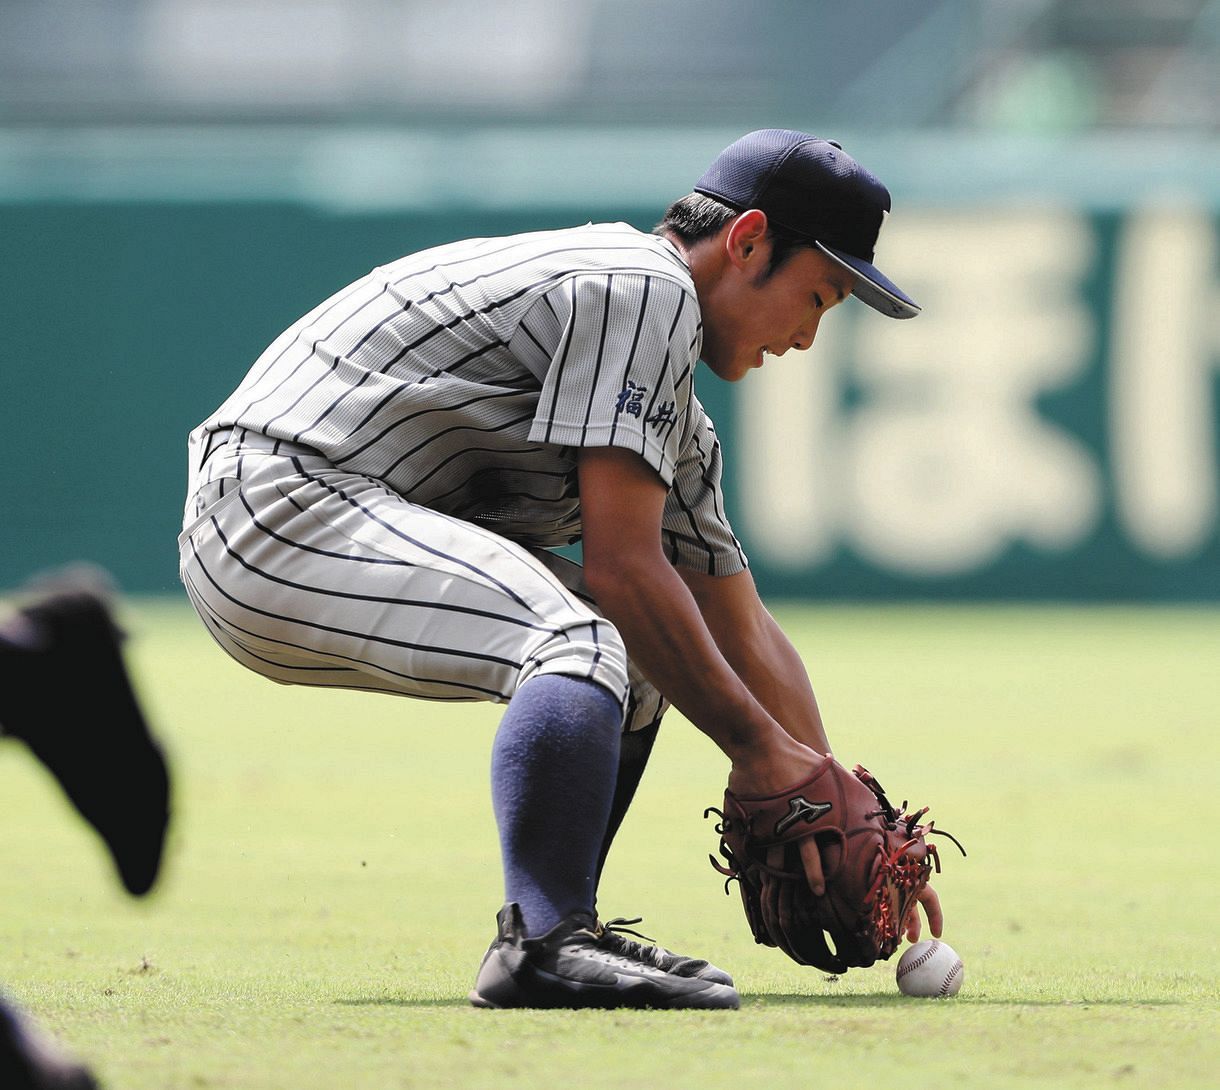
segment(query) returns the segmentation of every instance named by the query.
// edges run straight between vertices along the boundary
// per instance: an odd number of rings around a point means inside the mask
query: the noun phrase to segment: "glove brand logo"
[[[782,835],[790,828],[799,821],[803,821],[807,824],[811,824],[832,809],[832,804],[828,802],[810,802],[802,796],[798,796],[789,800],[789,813],[777,822],[775,828],[776,835]]]

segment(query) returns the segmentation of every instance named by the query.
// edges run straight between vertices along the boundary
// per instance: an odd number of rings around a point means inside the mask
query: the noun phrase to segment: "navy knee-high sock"
[[[529,935],[542,935],[572,911],[593,909],[600,849],[605,835],[617,774],[622,712],[617,700],[598,683],[560,675],[541,675],[524,684],[512,698],[495,738],[492,754],[492,801],[500,835],[507,900],[519,903]]]

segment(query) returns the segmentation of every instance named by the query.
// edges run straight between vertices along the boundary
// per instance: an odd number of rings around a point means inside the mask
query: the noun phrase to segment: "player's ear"
[[[726,253],[731,264],[739,268],[751,268],[758,265],[763,258],[762,250],[767,238],[768,221],[765,213],[757,208],[743,212],[730,223],[725,240]]]

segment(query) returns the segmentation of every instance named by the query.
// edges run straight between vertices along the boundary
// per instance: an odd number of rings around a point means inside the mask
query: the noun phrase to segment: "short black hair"
[[[688,247],[715,235],[741,211],[714,198],[699,193],[690,193],[670,205],[661,221],[654,229],[655,234],[673,233]],[[772,244],[771,261],[765,273],[767,279],[773,274],[801,247],[812,248],[813,244],[808,240],[785,229],[768,223],[768,235]]]

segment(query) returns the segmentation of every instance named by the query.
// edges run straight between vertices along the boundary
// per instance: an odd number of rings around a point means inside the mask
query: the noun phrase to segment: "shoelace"
[[[659,947],[654,939],[634,929],[632,925],[642,923],[642,917],[632,918],[616,917],[600,925],[603,938],[609,938],[618,952],[662,969],[667,969],[666,961],[673,958],[675,962],[688,962],[693,965],[706,964],[694,959],[686,958]],[[629,934],[643,941],[639,942],[623,937]]]
[[[657,947],[654,940],[640,932],[633,929],[632,925],[642,923],[642,917],[632,918],[617,917],[601,924],[601,938],[609,940],[615,952],[657,967],[662,967],[663,954]],[[638,942],[623,936],[630,935],[642,941]]]
[[[643,917],[631,918],[616,917],[606,922],[601,925],[603,931],[615,934],[629,934],[648,943],[655,945],[655,940],[644,934],[633,929],[632,925],[642,923]]]

